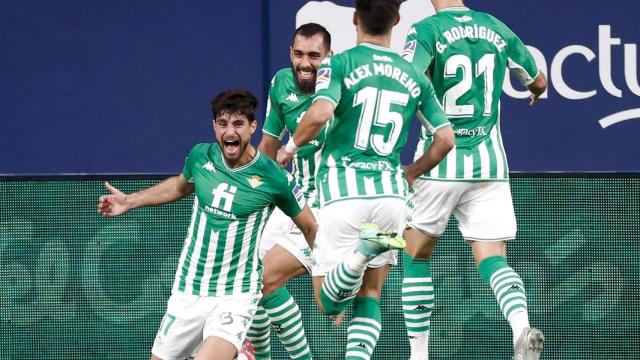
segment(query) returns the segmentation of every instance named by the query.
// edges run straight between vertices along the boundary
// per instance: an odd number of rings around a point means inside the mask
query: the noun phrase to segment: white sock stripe
[[[310,353],[310,349],[305,350],[307,351],[303,351],[295,355],[291,354],[290,355],[292,359],[297,359],[306,356]],[[306,343],[305,344],[306,346]]]
[[[367,360],[371,359],[370,358],[370,356],[361,352],[355,351],[347,351],[346,353],[346,357],[357,357]]]
[[[345,263],[342,263],[338,266],[340,266],[340,270],[341,269],[346,273],[352,276],[350,277],[352,278],[357,278],[361,277],[362,274],[355,272],[348,267]]]
[[[517,273],[510,268],[505,268],[493,274],[491,278],[490,283],[491,287],[495,287],[495,285],[498,281],[502,279],[510,276],[517,275]]]
[[[426,320],[428,321],[418,322],[405,323],[405,326],[408,328],[423,328],[430,327],[430,320]]]
[[[495,288],[494,291],[496,298],[500,298],[503,294],[511,289],[511,286],[506,286],[499,288]],[[524,286],[525,285],[521,282],[523,281],[515,281],[511,283],[513,284],[511,285],[518,285],[522,288],[520,292],[525,293]],[[500,289],[498,290],[496,292],[496,289]]]
[[[506,307],[508,303],[510,307],[512,303],[516,301],[521,301],[525,303],[526,304],[527,303],[527,299],[524,295],[524,294],[519,293],[517,294],[511,294],[507,295],[504,299],[500,299],[500,309],[504,311],[505,305]]]
[[[402,293],[411,292],[418,292],[433,293],[434,291],[434,287],[432,286],[423,286],[405,287],[403,285],[402,289]]]
[[[378,331],[378,332],[382,329],[381,323],[376,320],[370,318],[362,317],[355,317],[351,319],[351,324],[356,323],[363,323],[367,325],[367,326],[371,326],[375,327]]]
[[[375,344],[379,336],[379,332],[374,329],[370,327],[359,325],[350,325],[347,331],[348,333],[348,340],[353,338],[367,340],[374,344]]]
[[[435,296],[432,294],[430,295],[416,295],[410,296],[404,295],[402,296],[402,300],[403,302],[416,301],[423,301],[434,300]]]
[[[432,278],[431,277],[419,278],[409,278],[405,277],[403,280],[403,284],[412,283],[430,283],[432,282]]]
[[[354,344],[354,341],[366,342],[365,346],[371,344],[375,345],[379,337],[379,334],[373,334],[358,332],[352,332],[352,330],[356,330],[363,331],[362,329],[351,329],[351,326],[348,331],[348,337],[347,348],[357,346],[357,344]]]
[[[502,308],[512,299],[520,299],[526,302],[526,295],[525,297],[523,293],[512,293],[498,299],[501,308]]]
[[[524,305],[525,308],[527,308],[527,303],[525,300],[519,299],[517,300],[515,300],[509,303],[505,309],[503,310],[503,314],[505,314],[505,317],[508,317],[510,313],[511,309],[519,305]]]
[[[429,336],[430,330],[417,332],[413,331],[411,331],[407,330],[407,334],[410,336],[416,337],[420,337]]]
[[[281,334],[278,335],[281,337],[285,337],[289,336],[292,331],[293,333],[293,330],[299,331],[302,327],[302,322],[294,319],[294,321],[290,321],[281,325],[283,329],[287,329],[287,331]],[[299,334],[303,334],[302,330]]]
[[[297,308],[297,305],[293,299],[294,298],[289,298],[286,302],[272,309],[265,309],[271,318],[275,314],[280,312],[290,307],[295,308]]]
[[[504,286],[508,284],[518,284],[523,285],[521,278],[515,273],[510,273],[512,274],[507,274],[506,273],[504,277],[497,278],[493,285],[492,286],[493,289],[499,289]]]
[[[291,347],[286,346],[286,350],[290,353],[294,352],[299,349],[307,346],[306,340],[305,342],[301,342],[301,343]]]
[[[403,305],[403,311],[419,311],[431,313],[432,309],[434,308],[434,304],[432,303],[428,304],[420,304],[423,305],[427,308],[426,309],[422,310],[420,309],[416,310],[416,307],[420,305]],[[429,311],[425,311],[424,310],[428,310]]]
[[[492,274],[489,281],[490,285],[498,275],[499,276],[504,273],[509,272],[513,272],[513,270],[511,267],[508,267],[497,270],[494,274]]]
[[[280,315],[271,317],[272,322],[275,321],[279,322],[291,318],[292,316],[295,318],[300,319],[300,312],[298,307],[297,306],[289,309],[284,313]],[[271,316],[271,311],[270,314]]]
[[[412,314],[404,313],[404,316],[405,320],[418,320],[429,319],[431,315],[431,312],[427,312],[429,313]]]

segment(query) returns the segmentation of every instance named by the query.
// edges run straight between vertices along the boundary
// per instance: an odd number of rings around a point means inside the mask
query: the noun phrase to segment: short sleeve
[[[421,88],[422,88],[419,107],[417,115],[423,125],[429,132],[433,134],[439,129],[451,125],[441,105],[437,99],[434,89],[430,81],[422,74]]]
[[[266,111],[266,118],[263,127],[262,132],[279,140],[281,140],[284,132],[285,125],[284,118],[279,105],[277,102],[278,97],[277,94],[277,76],[274,76],[271,82],[271,86],[268,95]],[[275,105],[272,100],[272,99],[276,100]]]
[[[429,26],[417,26],[417,23],[409,31],[404,45],[402,54],[403,58],[414,65],[414,67],[425,74],[435,56],[434,51],[435,46],[434,45],[435,37],[431,32]]]
[[[342,80],[344,77],[344,67],[341,61],[341,56],[334,56],[332,57],[328,57],[323,60],[316,76],[316,86],[315,90],[316,92],[314,100],[323,99],[333,103],[336,107],[340,100],[342,89]]]
[[[300,214],[305,205],[305,199],[302,191],[296,185],[296,183],[292,175],[287,172],[283,169],[277,168],[278,173],[277,180],[277,190],[274,197],[275,205],[283,211],[289,217],[293,218]]]

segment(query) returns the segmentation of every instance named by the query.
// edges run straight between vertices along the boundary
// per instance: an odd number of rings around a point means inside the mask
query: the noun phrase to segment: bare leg
[[[237,354],[237,350],[235,346],[231,343],[219,337],[209,336],[204,341],[196,355],[196,360],[233,360]]]

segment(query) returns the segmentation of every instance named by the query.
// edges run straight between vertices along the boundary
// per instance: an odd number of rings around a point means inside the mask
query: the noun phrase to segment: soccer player
[[[354,297],[354,316],[348,327],[346,359],[370,359],[381,331],[380,292],[391,265],[396,264],[396,250],[404,247],[404,240],[399,236],[404,228],[407,183],[400,162],[400,153],[406,142],[410,123],[415,113],[420,110],[424,124],[434,137],[434,145],[423,156],[406,168],[409,181],[431,168],[447,154],[454,144],[453,133],[426,77],[390,49],[391,29],[399,20],[400,0],[356,0],[354,19],[357,31],[357,46],[345,52],[324,60],[317,74],[315,98],[290,141],[278,153],[278,162],[282,165],[288,162],[299,149],[317,136],[329,120],[316,180],[321,203],[318,234],[314,256],[313,278],[316,301],[321,311],[329,315],[339,315]]]
[[[255,111],[258,102],[253,95],[243,90],[229,90],[218,95],[211,103],[216,143],[204,143],[194,146],[185,161],[183,172],[147,189],[127,195],[105,182],[110,194],[99,198],[98,212],[107,217],[117,216],[139,207],[169,203],[183,198],[195,192],[193,212],[166,311],[153,345],[151,359],[174,359],[187,357],[201,343],[195,359],[231,360],[240,348],[254,317],[261,294],[262,267],[257,251],[260,235],[274,205],[291,217],[311,246],[314,240],[317,227],[314,216],[306,205],[303,195],[291,177],[272,160],[258,152],[250,143],[251,134],[256,130]]]
[[[438,14],[416,23],[410,31],[404,47],[404,57],[431,78],[436,94],[452,124],[456,137],[456,146],[441,163],[416,181],[410,203],[412,208],[405,237],[407,244],[404,255],[403,308],[412,350],[411,360],[427,359],[430,318],[434,303],[434,294],[429,260],[438,239],[444,231],[452,213],[457,218],[463,238],[469,243],[482,279],[492,288],[500,308],[513,330],[514,359],[537,359],[544,340],[542,333],[529,325],[526,296],[521,278],[509,265],[506,259],[506,241],[516,238],[516,223],[508,179],[508,168],[499,128],[500,115],[499,104],[506,67],[532,92],[530,105],[533,105],[546,88],[546,78],[537,68],[532,56],[523,43],[507,26],[493,16],[466,8],[461,0],[431,0]],[[432,146],[433,136],[423,132],[416,156]]]
[[[254,323],[249,331],[248,336],[254,346],[257,359],[270,359],[270,323],[274,325],[280,340],[292,359],[312,359],[312,354],[307,343],[299,308],[284,285],[289,279],[307,272],[311,274],[312,252],[300,231],[284,213],[276,208],[265,226],[260,245],[260,253],[264,268],[263,279],[264,283],[263,294]],[[311,103],[315,89],[316,73],[322,60],[330,53],[331,37],[326,28],[314,23],[309,23],[300,26],[294,33],[290,50],[291,66],[278,71],[272,79],[262,138],[257,150],[274,159],[285,131],[294,134],[302,116]],[[296,155],[293,162],[292,173],[308,204],[315,213],[318,204],[314,178],[316,165],[319,160],[319,150],[324,137],[323,132],[311,143],[303,147]]]

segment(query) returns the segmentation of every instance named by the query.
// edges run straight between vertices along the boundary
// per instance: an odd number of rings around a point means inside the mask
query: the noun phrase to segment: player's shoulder
[[[283,68],[277,71],[273,77],[271,81],[271,86],[272,90],[279,91],[283,91],[290,88],[295,85],[295,81],[293,73],[291,67],[286,67],[288,68]]]
[[[259,172],[261,177],[272,180],[271,182],[284,182],[288,181],[287,176],[288,173],[281,167],[272,159],[268,156],[258,151],[257,153],[259,157],[255,164],[255,168],[257,172]]]
[[[196,157],[207,156],[209,155],[211,151],[215,151],[215,148],[220,148],[214,143],[198,143],[193,146],[190,151],[189,154],[190,157]]]
[[[274,76],[272,81],[272,85],[275,83],[280,83],[287,82],[287,83],[293,80],[293,73],[291,68],[290,67],[286,67],[277,71]]]
[[[503,21],[499,19],[495,16],[491,14],[484,12],[472,10],[471,13],[474,18],[477,22],[483,23],[488,25],[495,30],[497,30],[501,33],[513,33],[510,27],[503,22]]]

